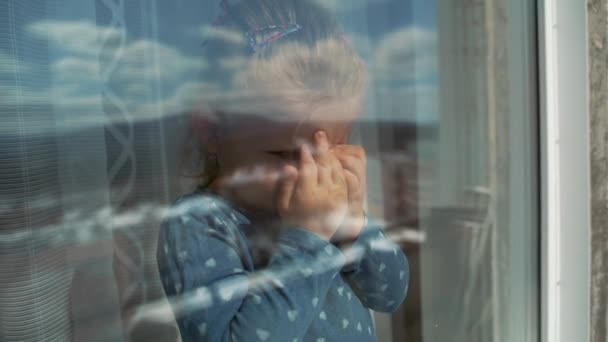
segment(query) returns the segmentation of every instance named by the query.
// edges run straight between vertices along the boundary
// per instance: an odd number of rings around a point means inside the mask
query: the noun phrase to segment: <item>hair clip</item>
[[[282,25],[272,25],[260,28],[256,28],[245,33],[245,35],[249,43],[251,49],[253,53],[255,53],[274,42],[282,38],[298,31],[303,28],[298,24],[284,24]],[[261,41],[257,40],[256,36],[261,34],[263,35],[269,31],[273,32]]]
[[[291,24],[272,25],[251,29],[245,33],[245,37],[249,45],[250,51],[252,53],[256,53],[265,47],[282,38],[298,31],[302,29],[301,25],[295,23]],[[231,13],[230,9],[233,4],[231,4],[230,0],[221,0],[220,7],[223,13],[222,13],[212,21],[212,26],[218,26],[224,24],[227,20]],[[205,47],[209,41],[205,40],[201,46]],[[257,39],[260,35],[266,37],[261,40]]]

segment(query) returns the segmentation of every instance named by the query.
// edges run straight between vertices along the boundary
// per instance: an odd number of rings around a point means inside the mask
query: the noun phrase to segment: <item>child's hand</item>
[[[315,153],[314,158],[306,144],[301,146],[299,169],[288,165],[285,170],[287,175],[280,186],[277,195],[277,206],[280,217],[289,224],[294,224],[315,233],[325,239],[330,240],[344,219],[347,209],[347,188],[344,170],[335,155],[331,153],[325,132],[317,132],[314,137],[314,143]]]
[[[363,207],[366,190],[366,154],[364,149],[360,146],[343,144],[335,146],[332,150],[333,153],[340,162],[344,170],[348,193],[348,212],[344,221],[339,230],[334,238],[339,241],[348,241],[356,239],[363,227],[365,220],[364,208]]]

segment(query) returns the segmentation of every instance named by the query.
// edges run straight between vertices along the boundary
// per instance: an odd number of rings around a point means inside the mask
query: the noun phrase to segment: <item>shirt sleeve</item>
[[[401,304],[405,298],[407,292],[409,280],[409,263],[401,248],[386,236],[380,227],[376,225],[371,220],[364,227],[356,240],[349,246],[344,249],[347,261],[341,272],[345,279],[365,306],[373,310],[383,312],[394,312]]]
[[[235,233],[227,230],[236,229],[226,216],[215,212],[212,218],[205,220],[186,214],[167,221],[163,225],[159,239],[159,267],[163,285],[171,303],[184,341],[248,341],[252,340],[267,341],[301,341],[313,319],[318,316],[333,278],[338,274],[344,262],[344,257],[339,249],[312,233],[296,228],[286,229],[279,238],[278,247],[265,270],[253,273],[243,270],[238,243],[230,238]]]

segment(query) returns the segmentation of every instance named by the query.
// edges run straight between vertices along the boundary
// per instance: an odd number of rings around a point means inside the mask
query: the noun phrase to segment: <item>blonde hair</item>
[[[267,58],[252,58],[244,60],[239,64],[232,64],[232,70],[225,76],[233,78],[229,87],[218,87],[218,91],[202,94],[201,99],[209,109],[226,113],[255,113],[272,114],[277,104],[284,106],[306,104],[321,104],[361,97],[365,90],[368,76],[365,64],[355,52],[342,41],[335,39],[327,39],[311,47],[294,42],[285,44],[274,50],[273,55]]]
[[[283,44],[270,59],[255,59],[251,61],[251,68],[247,69],[238,81],[243,83],[245,88],[252,89],[261,89],[270,94],[277,94],[281,97],[297,103],[303,102],[308,103],[323,102],[338,99],[350,98],[362,95],[367,81],[367,72],[363,62],[344,42],[336,39],[330,39],[318,42],[313,48],[296,43]]]

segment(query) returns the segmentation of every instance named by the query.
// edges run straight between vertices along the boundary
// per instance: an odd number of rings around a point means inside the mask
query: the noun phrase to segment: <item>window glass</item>
[[[82,0],[4,0],[0,6],[0,160],[0,341],[180,341],[375,341],[537,341],[539,320],[538,132],[535,23],[535,1],[317,0],[186,0],[164,1]]]

